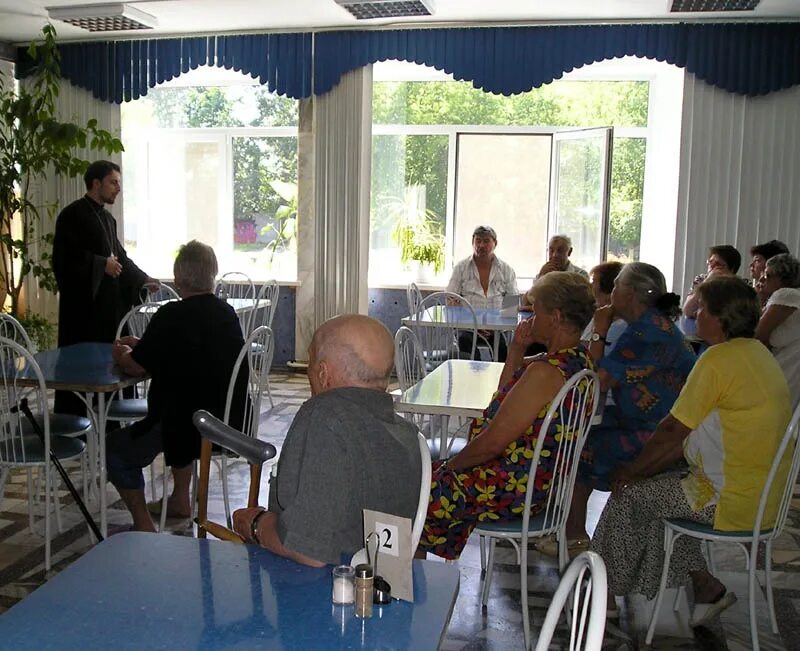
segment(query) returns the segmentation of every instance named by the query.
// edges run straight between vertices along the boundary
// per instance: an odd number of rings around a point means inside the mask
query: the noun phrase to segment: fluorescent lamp
[[[158,22],[155,17],[129,5],[119,3],[103,4],[46,8],[51,19],[59,20],[92,32],[121,31],[151,29],[157,26]]]

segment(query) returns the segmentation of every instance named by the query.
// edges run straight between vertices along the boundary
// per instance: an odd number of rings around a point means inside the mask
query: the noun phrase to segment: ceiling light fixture
[[[135,8],[129,5],[120,3],[102,4],[46,8],[51,19],[59,20],[92,32],[123,31],[151,29],[159,25],[156,17]]]
[[[429,16],[434,13],[432,0],[335,0],[335,2],[351,13],[357,20],[362,20],[382,18],[398,18],[416,16]]]
[[[732,11],[753,11],[759,4],[761,0],[672,0],[670,10],[672,12],[709,12]]]

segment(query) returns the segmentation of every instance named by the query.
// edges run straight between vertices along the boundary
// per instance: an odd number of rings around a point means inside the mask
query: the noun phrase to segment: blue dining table
[[[100,528],[103,535],[107,535],[107,507],[105,441],[107,413],[110,400],[117,391],[142,381],[143,377],[136,377],[125,374],[114,363],[112,357],[112,344],[91,342],[75,344],[37,353],[33,356],[42,372],[47,389],[71,391],[80,397],[87,406],[87,410],[94,423],[97,440],[97,447],[89,440],[89,451],[98,451],[90,461],[93,471],[95,462],[99,468],[96,473],[98,484],[100,520]],[[16,371],[19,384],[33,386],[36,381],[33,369],[28,363]],[[97,394],[97,407],[95,411],[92,405]]]
[[[0,617],[0,638],[3,648],[12,649],[258,649],[276,650],[387,649],[437,650],[446,631],[459,589],[459,568],[455,565],[431,561],[413,561],[414,604],[397,600],[385,606],[375,606],[372,619],[356,619],[353,606],[334,606],[331,602],[331,567],[311,568],[277,556],[257,546],[148,533],[121,533],[104,541]]]

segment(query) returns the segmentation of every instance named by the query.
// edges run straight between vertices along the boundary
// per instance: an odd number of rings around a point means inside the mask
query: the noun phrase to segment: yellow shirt
[[[714,527],[720,530],[735,531],[752,529],[757,512],[763,486],[791,415],[788,386],[782,371],[771,353],[759,341],[749,338],[736,338],[727,342],[710,347],[697,361],[671,411],[672,416],[693,430],[684,442],[684,455],[692,471],[683,482],[684,491],[692,508],[698,510],[716,502]],[[763,529],[771,526],[774,522],[794,449],[788,449],[773,483],[773,487],[765,511]]]

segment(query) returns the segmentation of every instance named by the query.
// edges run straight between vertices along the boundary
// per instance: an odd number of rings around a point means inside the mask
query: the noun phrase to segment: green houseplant
[[[383,207],[393,221],[392,238],[400,248],[400,256],[403,263],[416,261],[423,265],[431,265],[436,275],[444,269],[444,236],[442,232],[441,221],[436,213],[423,205],[425,201],[420,201],[420,196],[425,194],[416,186],[407,186],[403,198],[391,197],[385,200]]]
[[[109,132],[99,128],[96,119],[89,119],[85,124],[63,121],[58,114],[56,104],[61,79],[60,59],[56,42],[56,31],[50,24],[42,29],[42,42],[29,45],[26,82],[15,89],[12,79],[0,79],[0,276],[0,304],[6,305],[14,316],[21,317],[23,311],[20,296],[25,278],[32,275],[42,288],[53,292],[57,290],[51,259],[52,229],[47,227],[58,209],[59,205],[44,205],[36,199],[35,189],[52,176],[76,177],[84,172],[89,163],[78,155],[78,149],[99,151],[108,154],[122,152],[123,144]]]

